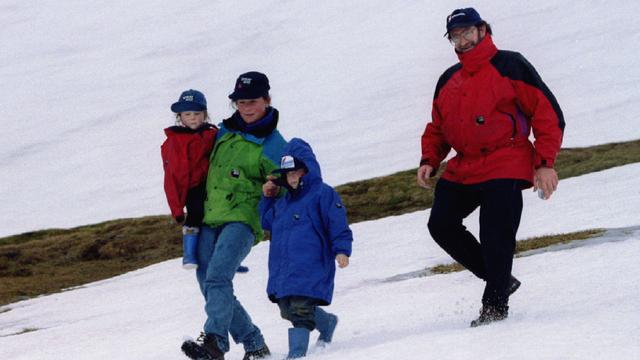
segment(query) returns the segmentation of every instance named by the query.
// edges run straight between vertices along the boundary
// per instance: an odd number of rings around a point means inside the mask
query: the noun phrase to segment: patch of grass
[[[169,216],[154,216],[136,219],[123,219],[66,230],[48,230],[18,235],[3,239],[0,243],[0,305],[40,295],[59,291],[66,288],[111,277],[165,260],[181,256],[181,230]]]
[[[516,257],[520,257],[522,253],[528,251],[547,248],[554,245],[565,244],[574,241],[586,240],[595,237],[601,236],[606,231],[603,229],[592,229],[590,230],[562,234],[543,236],[525,239],[517,242],[516,245]],[[450,264],[443,264],[435,266],[429,270],[434,274],[443,274],[462,271],[466,269],[458,263],[452,263]]]
[[[417,168],[386,176],[349,183],[336,187],[347,209],[349,220],[353,223],[368,220],[372,220],[415,211],[430,208],[433,201],[433,190],[427,190],[420,188],[416,185],[416,178]],[[570,148],[562,149],[557,157],[555,166],[561,179],[582,175],[632,163],[640,162],[640,140],[626,142],[601,145],[584,148]],[[444,163],[436,177],[440,176],[446,165]]]
[[[123,219],[69,229],[49,229],[0,238],[0,305],[58,291],[90,282],[104,279],[169,259],[181,256],[181,230],[169,216],[152,216],[135,219]],[[344,184],[337,188],[348,210],[349,219],[351,223],[397,215],[428,208],[433,202],[433,192],[416,186],[416,168],[387,176]],[[610,144],[577,149],[563,149],[558,158],[556,167],[561,178],[569,177],[640,161],[640,140],[623,143]]]

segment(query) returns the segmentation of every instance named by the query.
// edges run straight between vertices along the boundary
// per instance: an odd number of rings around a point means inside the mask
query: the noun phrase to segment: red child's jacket
[[[173,218],[184,217],[184,211],[188,190],[198,185],[205,180],[208,171],[209,161],[209,156],[213,148],[218,129],[213,125],[207,123],[195,130],[181,126],[174,126],[164,129],[167,138],[161,147],[161,152],[165,174],[164,181],[164,189]]]

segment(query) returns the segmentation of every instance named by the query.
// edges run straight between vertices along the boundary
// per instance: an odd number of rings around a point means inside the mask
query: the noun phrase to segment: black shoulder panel
[[[565,125],[563,114],[555,97],[543,81],[535,69],[526,59],[521,53],[511,51],[499,50],[495,56],[491,59],[491,63],[501,75],[512,80],[521,81],[540,90],[549,101],[557,116],[559,122],[558,126],[564,131]]]
[[[461,69],[462,66],[461,63],[457,63],[445,71],[440,77],[437,84],[434,95],[434,100],[437,98],[441,89],[454,74]]]

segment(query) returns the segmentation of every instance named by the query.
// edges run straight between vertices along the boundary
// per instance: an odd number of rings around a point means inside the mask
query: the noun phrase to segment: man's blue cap
[[[207,110],[207,105],[206,100],[204,94],[196,90],[191,89],[183,92],[180,96],[177,102],[171,105],[171,110],[175,113],[179,113],[189,111],[202,111]]]
[[[457,28],[473,26],[483,22],[478,12],[473,8],[455,9],[446,19],[446,27],[447,31],[445,37],[452,29]]]

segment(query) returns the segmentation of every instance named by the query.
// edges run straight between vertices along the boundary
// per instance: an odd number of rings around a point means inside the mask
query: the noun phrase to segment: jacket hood
[[[310,145],[305,141],[299,138],[292,138],[287,144],[284,149],[283,156],[289,155],[303,163],[307,169],[307,173],[302,178],[305,188],[309,188],[314,184],[322,182],[322,179],[320,166]]]

